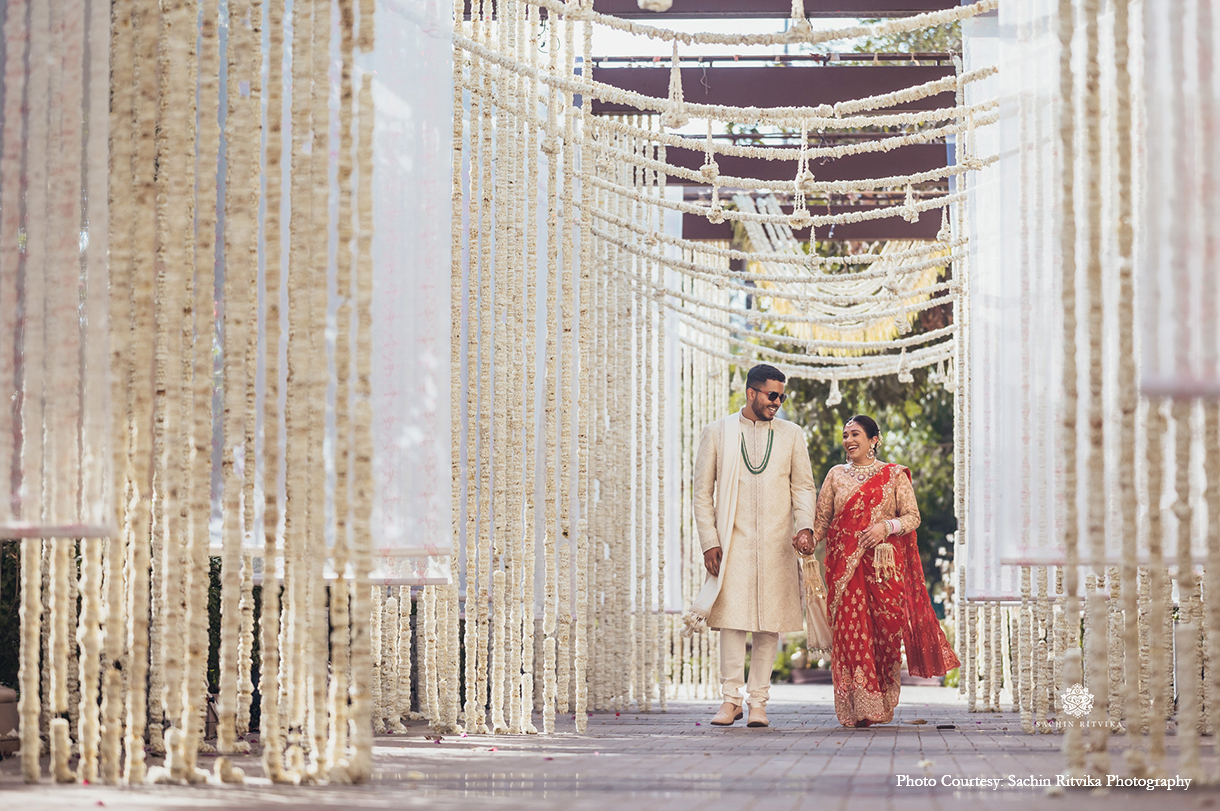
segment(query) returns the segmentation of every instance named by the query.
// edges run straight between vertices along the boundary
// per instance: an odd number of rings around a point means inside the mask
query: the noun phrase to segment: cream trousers
[[[742,702],[741,688],[746,687],[746,703],[751,706],[765,706],[769,696],[770,681],[778,646],[778,633],[754,631],[748,685],[745,679],[745,660],[747,631],[732,629],[720,629],[720,670],[723,700],[740,706]]]

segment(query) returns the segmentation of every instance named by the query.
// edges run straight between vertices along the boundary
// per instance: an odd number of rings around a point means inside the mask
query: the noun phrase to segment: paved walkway
[[[843,730],[834,719],[829,685],[773,686],[769,729],[717,728],[708,725],[714,702],[672,701],[667,712],[592,715],[587,736],[575,736],[570,715],[561,720],[557,736],[446,736],[437,743],[422,723],[405,735],[377,738],[375,779],[369,786],[294,788],[268,785],[254,757],[237,759],[251,779],[243,786],[109,788],[21,784],[15,758],[0,763],[0,793],[24,811],[112,808],[464,808],[613,809],[617,811],[683,811],[687,809],[935,809],[969,807],[1020,809],[1029,806],[1067,809],[1220,808],[1220,791],[1192,785],[1186,790],[1125,788],[1069,789],[1009,786],[1009,776],[1055,781],[1062,770],[1061,735],[1023,735],[1015,714],[969,714],[955,690],[906,686],[894,724],[866,730]],[[1125,772],[1120,753],[1126,738],[1113,738],[1114,771]],[[999,781],[999,788],[962,785],[973,777]],[[898,785],[902,777],[931,780],[931,786]],[[1214,752],[1210,739],[1204,739],[1205,760]]]

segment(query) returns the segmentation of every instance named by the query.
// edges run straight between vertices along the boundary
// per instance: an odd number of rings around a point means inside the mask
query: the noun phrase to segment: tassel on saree
[[[874,551],[874,570],[879,581],[884,582],[897,575],[897,567],[892,543],[885,542],[877,545]]]

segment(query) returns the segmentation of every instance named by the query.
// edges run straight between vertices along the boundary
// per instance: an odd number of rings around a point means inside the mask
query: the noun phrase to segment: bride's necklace
[[[870,477],[881,467],[882,463],[879,459],[874,461],[865,466],[859,466],[849,461],[845,469],[846,473],[855,480],[862,483]]]

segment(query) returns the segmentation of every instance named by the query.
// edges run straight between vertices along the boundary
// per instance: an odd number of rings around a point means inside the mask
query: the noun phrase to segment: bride
[[[833,639],[832,669],[836,715],[843,726],[860,727],[891,722],[900,691],[901,649],[905,642],[908,672],[917,677],[939,676],[960,665],[931,607],[917,546],[915,531],[921,520],[908,468],[876,459],[881,440],[875,420],[859,414],[843,425],[843,445],[848,462],[830,470],[818,496],[814,522],[814,539],[826,543],[827,598]]]

